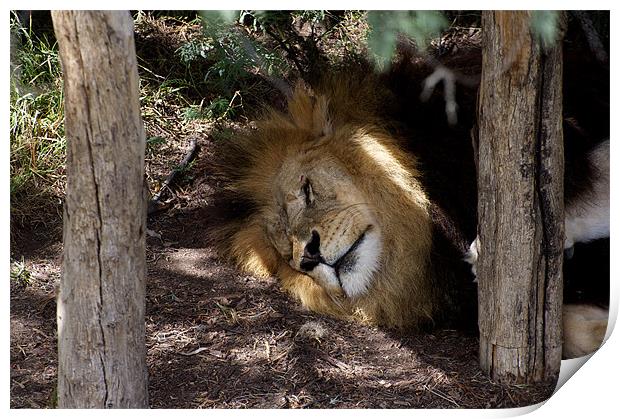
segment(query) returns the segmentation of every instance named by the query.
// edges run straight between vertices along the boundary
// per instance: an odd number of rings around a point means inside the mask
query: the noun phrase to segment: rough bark
[[[146,202],[143,191],[145,136],[139,108],[139,84],[133,35],[133,23],[128,12],[114,11],[54,11],[52,17],[59,46],[64,78],[65,106],[65,130],[67,138],[66,197],[64,208],[64,251],[57,317],[58,325],[58,407],[65,408],[148,408],[145,333],[145,250]]]
[[[478,221],[481,244],[477,268],[479,295],[480,365],[496,382],[525,383],[556,380],[559,372],[562,342],[561,319],[563,239],[564,235],[563,182],[562,96],[561,88],[562,58],[560,43],[545,52],[530,32],[528,12],[483,11],[483,59],[479,106],[479,163],[478,186],[479,190]]]

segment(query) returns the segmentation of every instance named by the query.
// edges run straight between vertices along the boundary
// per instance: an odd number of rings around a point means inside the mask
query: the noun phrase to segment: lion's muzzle
[[[300,268],[304,271],[308,272],[313,270],[319,263],[324,263],[323,257],[321,256],[320,247],[320,237],[319,233],[313,229],[311,239],[306,245],[300,263]]]

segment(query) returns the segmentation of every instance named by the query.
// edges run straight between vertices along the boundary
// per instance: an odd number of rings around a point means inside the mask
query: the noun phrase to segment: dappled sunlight
[[[203,278],[209,278],[218,273],[218,267],[208,263],[213,256],[207,249],[184,249],[180,248],[166,256],[166,261],[169,269],[185,275]]]
[[[388,180],[397,186],[403,197],[412,198],[416,199],[418,196],[417,194],[412,196],[411,191],[420,188],[413,181],[415,174],[411,172],[410,168],[405,167],[393,154],[391,150],[369,134],[365,134],[362,141],[357,142],[367,156],[366,160],[375,162],[378,171],[382,172]]]

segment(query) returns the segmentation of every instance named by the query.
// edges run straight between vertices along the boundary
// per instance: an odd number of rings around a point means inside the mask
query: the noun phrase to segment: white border
[[[428,417],[443,417],[447,414],[468,417],[502,417],[515,416],[529,412],[535,417],[545,418],[554,415],[562,415],[588,417],[610,417],[617,408],[618,393],[616,389],[620,370],[618,360],[619,344],[617,336],[611,335],[603,347],[542,406],[516,409],[478,410],[408,410],[392,410],[385,412],[378,410],[338,410],[338,415],[361,417],[387,414],[407,417],[418,414]],[[516,2],[478,1],[469,2],[443,1],[408,3],[394,0],[370,1],[302,1],[294,5],[289,1],[244,1],[230,0],[225,3],[228,9],[371,9],[404,9],[404,4],[413,9],[437,9],[441,10],[484,9],[585,9],[611,9],[611,78],[612,88],[611,113],[617,115],[618,84],[616,80],[617,68],[616,61],[618,40],[616,35],[618,7],[611,1],[591,1],[585,2],[551,0],[546,2],[527,0]],[[177,0],[173,3],[160,1],[125,1],[111,0],[104,2],[62,1],[53,2],[8,0],[3,2],[6,12],[13,9],[126,9],[172,9],[184,9],[217,8],[221,3],[198,1]],[[204,415],[245,418],[249,415],[268,415],[272,417],[288,417],[292,415],[314,417],[318,414],[330,414],[334,412],[265,410],[249,412],[245,410],[219,410],[204,412],[185,410],[148,410],[148,416]],[[2,259],[0,267],[7,275],[3,286],[6,291],[1,311],[4,321],[2,325],[5,344],[2,348],[2,359],[9,364],[9,312],[10,302],[8,290],[9,256],[9,237],[8,232],[2,238]],[[4,111],[1,124],[6,139],[1,151],[4,176],[0,181],[0,187],[4,197],[9,196],[9,146],[8,142],[9,82],[2,85],[3,100],[0,105]],[[115,415],[136,417],[137,411],[116,411],[112,412],[88,411],[10,410],[12,416],[29,418],[44,415],[67,417],[89,415]],[[618,162],[618,146],[612,139],[612,200],[612,238],[618,237],[619,232],[614,221],[618,220],[616,172],[613,168]],[[618,310],[618,260],[612,256],[610,318],[615,323]],[[6,375],[1,382],[2,405],[8,410],[9,402],[8,364],[2,371]],[[8,24],[3,32],[4,74],[9,74],[9,31]],[[561,373],[565,375],[575,372],[581,362],[577,361],[563,361]],[[9,204],[6,198],[0,206],[5,225],[9,229]],[[617,122],[612,118],[612,138],[617,136]],[[612,239],[611,254],[617,255],[616,239]]]

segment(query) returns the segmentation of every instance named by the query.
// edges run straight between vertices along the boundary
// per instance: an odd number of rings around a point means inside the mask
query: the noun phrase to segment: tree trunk
[[[133,35],[133,22],[128,12],[54,11],[52,16],[59,47],[64,76],[65,108],[65,129],[67,138],[66,197],[64,208],[64,241],[63,268],[58,301],[58,407],[65,408],[148,408],[145,333],[145,249],[146,203],[143,191],[145,137],[139,107],[139,84]]]
[[[493,380],[511,383],[527,383],[556,380],[559,373],[562,344],[561,320],[563,244],[564,238],[562,105],[562,62],[561,43],[545,51],[530,32],[529,12],[485,11],[483,15],[483,52],[482,75],[479,100],[479,122],[478,227],[481,243],[477,268],[479,295],[480,364]]]

